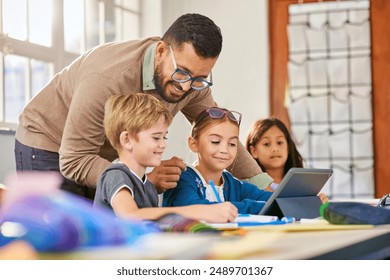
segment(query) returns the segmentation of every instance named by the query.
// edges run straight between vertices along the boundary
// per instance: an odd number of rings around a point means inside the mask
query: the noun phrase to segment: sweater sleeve
[[[187,171],[183,171],[178,182],[176,187],[172,189],[166,191],[163,195],[163,201],[162,206],[183,206],[197,204],[214,204],[218,202],[211,202],[205,198],[205,197],[202,193],[203,186],[199,187],[194,176],[190,174],[188,167]]]
[[[271,197],[272,193],[272,192],[261,190],[254,185],[251,184],[246,182],[241,182],[242,185],[241,190],[241,198],[244,199],[252,199],[258,201],[266,201]]]
[[[240,214],[258,214],[272,194],[272,192],[265,191],[260,189],[254,185],[244,182],[238,180],[233,178],[228,179],[233,181],[230,186],[234,185],[235,192],[231,192],[232,199],[230,200],[232,204],[236,206]]]
[[[265,202],[263,201],[258,201],[247,199],[245,199],[239,202],[233,201],[230,202],[237,207],[239,215],[240,214],[249,214],[258,215],[260,211],[263,207],[265,204]]]
[[[247,179],[244,179],[242,180],[257,186],[260,189],[264,189],[269,186],[272,188],[273,179],[266,173],[261,173]]]
[[[81,184],[92,187],[96,186],[98,179],[105,169],[110,165],[110,161],[101,157],[99,154],[104,146],[105,140],[103,123],[105,102],[109,96],[119,92],[112,83],[100,75],[95,74],[83,80],[75,90],[66,120],[60,148],[59,150],[60,158],[60,171],[64,176]]]

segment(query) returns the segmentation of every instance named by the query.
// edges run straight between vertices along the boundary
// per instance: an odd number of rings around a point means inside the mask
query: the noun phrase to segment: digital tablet
[[[319,208],[322,204],[320,198],[317,196],[333,173],[332,169],[299,168],[291,168],[284,177],[269,199],[259,213],[261,215],[275,215],[279,217],[288,216],[294,217],[298,219],[305,218],[315,218],[319,216]]]

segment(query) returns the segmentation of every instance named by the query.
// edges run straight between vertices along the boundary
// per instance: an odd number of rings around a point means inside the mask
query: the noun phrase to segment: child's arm
[[[239,214],[251,214],[255,215],[259,214],[260,210],[264,207],[265,203],[265,201],[258,201],[250,199],[244,199],[241,201],[232,201],[232,204],[237,207]]]
[[[230,191],[228,195],[228,199],[237,207],[240,214],[258,214],[265,204],[265,200],[266,202],[272,194],[272,192],[261,190],[256,186],[246,182],[242,182],[236,179],[226,175],[225,179],[230,181]]]
[[[186,217],[198,220],[203,220],[207,222],[211,222],[218,223],[232,221],[237,217],[237,208],[228,202],[219,204],[209,205],[195,205],[179,207],[167,207],[157,208],[159,207],[138,208],[130,192],[127,188],[122,188],[114,197],[112,201],[112,206],[116,215],[117,216],[123,218],[136,218],[141,219],[154,220],[168,213],[174,213],[182,215]]]
[[[140,219],[153,220],[158,218],[165,214],[170,213],[174,213],[167,210],[169,208],[148,207],[144,208],[139,208],[130,192],[127,188],[123,188],[112,198],[112,207],[114,211],[116,216],[122,218],[133,218]]]
[[[128,188],[121,188],[123,189],[119,190],[112,200],[112,207],[116,216],[125,218],[126,217],[131,217],[131,216],[135,217],[134,213],[138,211],[138,207],[130,192]]]
[[[228,202],[215,204],[207,205],[194,205],[178,207],[165,207],[165,208],[173,210],[178,214],[194,219],[204,221],[211,223],[218,223],[233,222],[238,215],[238,211],[236,207],[232,203]]]
[[[258,201],[266,201],[271,197],[272,193],[272,192],[264,190],[259,189],[258,187],[252,184],[246,182],[242,182],[241,191],[241,199],[250,199]]]

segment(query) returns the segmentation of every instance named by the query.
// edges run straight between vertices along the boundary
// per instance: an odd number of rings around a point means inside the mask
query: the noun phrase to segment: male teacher
[[[171,25],[162,38],[155,37],[139,40],[107,43],[86,52],[57,74],[52,79],[26,106],[20,116],[16,133],[15,146],[16,169],[20,171],[33,170],[57,170],[65,177],[61,188],[93,200],[95,188],[99,177],[112,161],[117,158],[117,154],[105,138],[103,126],[104,106],[107,98],[113,95],[133,94],[139,92],[156,96],[175,116],[180,110],[191,123],[201,111],[216,104],[209,89],[213,85],[212,70],[222,49],[222,35],[218,26],[208,17],[198,14],[186,14],[181,16]],[[262,173],[260,168],[241,143],[235,165],[229,169],[238,179],[249,179],[263,189],[273,181],[266,173]],[[177,157],[173,157],[154,169],[147,177],[156,187],[159,192],[175,187],[181,172],[185,167],[185,163]]]

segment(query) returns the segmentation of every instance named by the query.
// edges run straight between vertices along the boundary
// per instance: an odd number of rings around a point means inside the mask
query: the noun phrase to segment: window
[[[140,0],[0,0],[1,9],[0,20],[0,129],[12,130],[16,128],[19,115],[25,105],[51,78],[57,72],[72,61],[83,52],[100,44],[112,41],[126,40],[139,38],[140,26]]]

